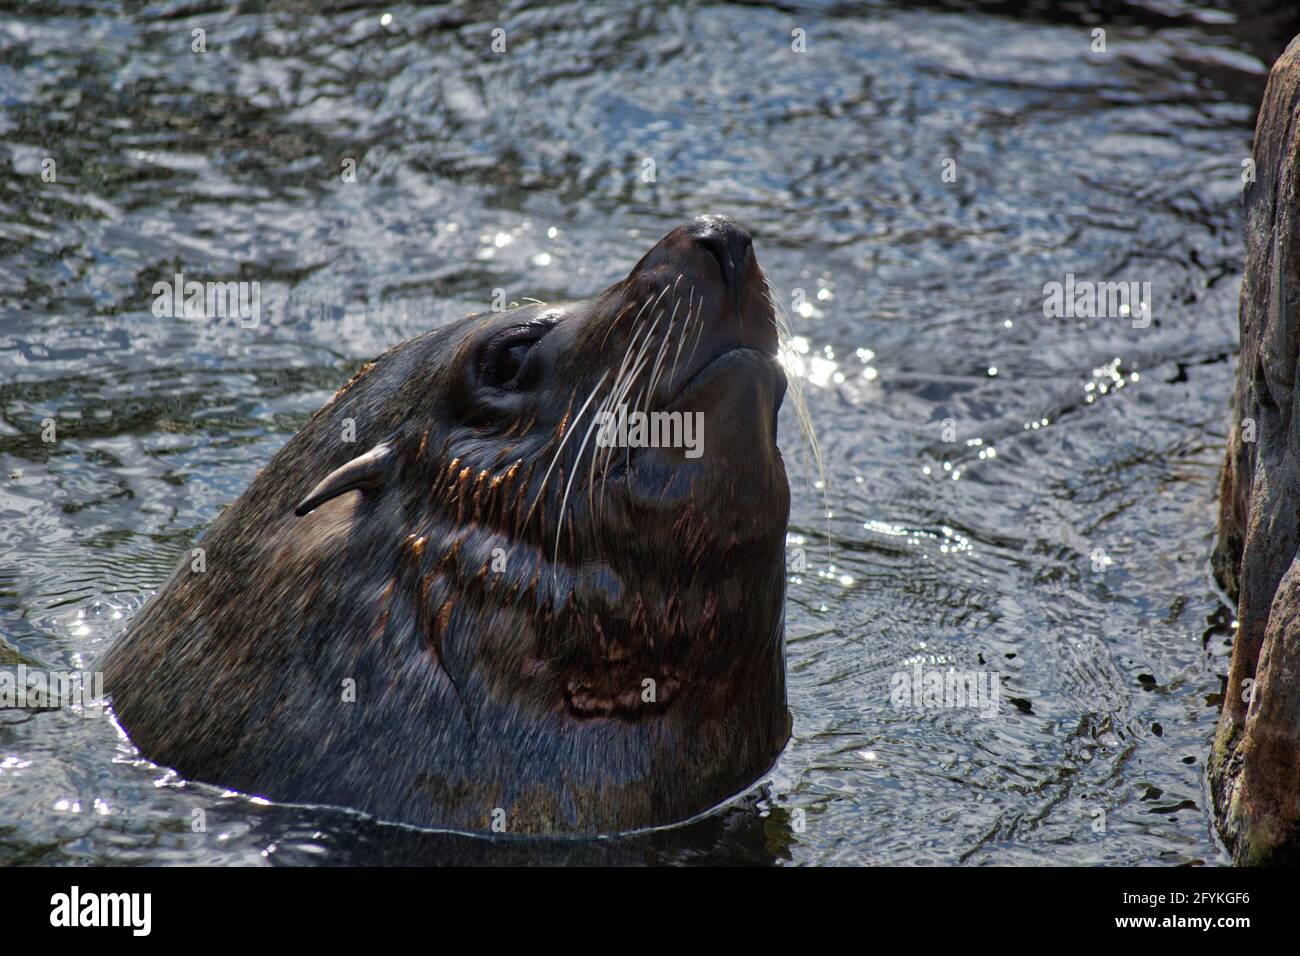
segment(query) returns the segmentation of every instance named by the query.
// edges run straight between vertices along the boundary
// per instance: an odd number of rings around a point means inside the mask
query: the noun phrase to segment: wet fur
[[[648,456],[640,467],[620,450],[601,461],[589,436],[593,414],[623,392],[649,401],[677,375],[668,370],[693,309],[709,308],[682,284],[705,268],[680,229],[664,240],[663,264],[647,255],[628,281],[569,311],[568,352],[610,357],[606,381],[597,385],[597,368],[558,369],[539,406],[492,417],[457,371],[472,364],[481,335],[507,318],[478,316],[396,346],[351,381],[294,436],[202,538],[207,570],[191,571],[189,555],[105,661],[105,679],[119,722],[146,755],[186,776],[285,801],[344,805],[402,823],[487,831],[499,809],[507,833],[545,834],[615,832],[684,819],[745,788],[770,766],[788,738],[783,649],[784,533],[790,499],[774,443],[750,472],[735,459],[686,482],[665,456]],[[322,478],[383,441],[395,447],[382,487],[340,493],[299,518],[293,509]],[[629,376],[638,342],[654,359]],[[356,443],[340,442],[346,419],[355,421]],[[663,490],[633,501],[632,484]],[[656,700],[642,700],[646,678],[654,680]],[[506,571],[491,569],[497,548],[506,556]],[[343,700],[346,681],[355,681],[356,703]],[[708,321],[695,315],[697,344]],[[585,396],[590,418],[576,415]]]

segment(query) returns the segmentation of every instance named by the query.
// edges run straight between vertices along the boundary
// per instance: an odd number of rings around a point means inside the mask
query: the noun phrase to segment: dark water
[[[1202,781],[1232,629],[1205,573],[1236,342],[1241,173],[1267,65],[1286,40],[1189,3],[1074,3],[1067,13],[1034,13],[1018,3],[709,5],[556,3],[413,5],[168,3],[15,5],[0,15],[0,649],[61,669],[93,664],[212,518],[358,365],[399,340],[488,306],[497,287],[512,299],[584,296],[621,276],[650,244],[683,218],[726,211],[752,227],[760,260],[793,311],[804,390],[826,454],[830,523],[788,404],[781,426],[794,489],[791,543],[808,561],[788,586],[788,664],[794,738],[764,788],[696,824],[633,839],[544,847],[415,833],[336,811],[272,806],[183,781],[138,759],[110,722],[64,711],[0,715],[0,863],[411,862],[443,859],[841,863],[1221,863]],[[192,278],[260,281],[261,324],[155,318],[151,286],[179,271]],[[893,707],[890,676],[918,664],[1001,675],[999,712]],[[1153,320],[1044,318],[1043,285],[1065,278],[1151,282]],[[1107,29],[1107,52],[1092,51],[1092,26]],[[507,53],[490,52],[495,26],[506,28]],[[207,53],[190,52],[195,27],[206,29]],[[56,160],[57,182],[41,182],[44,158]],[[191,832],[195,809],[207,812],[208,833]],[[791,51],[793,29],[806,30],[806,53]],[[344,158],[357,160],[356,183],[341,179]],[[656,160],[655,183],[641,181],[643,158]]]

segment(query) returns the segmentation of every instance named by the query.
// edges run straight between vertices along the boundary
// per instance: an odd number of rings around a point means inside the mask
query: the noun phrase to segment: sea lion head
[[[342,803],[406,822],[485,829],[499,811],[511,833],[606,833],[683,819],[746,787],[772,763],[788,736],[783,657],[784,541],[790,494],[776,438],[776,416],[787,384],[777,360],[778,322],[748,232],[727,218],[707,215],[672,230],[624,278],[589,299],[476,315],[392,349],[347,385],[284,449],[210,532],[208,566],[234,570],[257,595],[269,589],[290,600],[219,604],[234,585],[179,573],[155,602],[192,610],[189,653],[211,644],[209,671],[251,666],[237,648],[263,641],[295,698],[313,684],[318,695],[351,680],[368,719],[331,718],[331,708],[304,697],[295,716],[293,700],[228,704],[240,741],[204,755],[169,732],[156,757],[189,774],[276,797]],[[124,665],[119,690],[110,687],[120,718],[139,746],[149,710],[135,705]],[[168,626],[153,606],[123,643],[144,648]],[[318,730],[333,742],[302,757],[286,741]],[[372,733],[386,738],[380,760]]]

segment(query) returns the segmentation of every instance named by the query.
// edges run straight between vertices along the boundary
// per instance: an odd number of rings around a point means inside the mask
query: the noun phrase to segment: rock
[[[1300,558],[1300,397],[1296,377],[1300,338],[1300,203],[1300,41],[1297,37],[1272,67],[1257,122],[1254,151],[1256,181],[1246,186],[1246,261],[1239,310],[1241,349],[1219,504],[1219,534],[1212,562],[1217,578],[1238,604],[1238,626],[1225,696],[1210,762],[1210,782],[1217,825],[1236,862],[1246,864],[1282,862],[1300,858]]]

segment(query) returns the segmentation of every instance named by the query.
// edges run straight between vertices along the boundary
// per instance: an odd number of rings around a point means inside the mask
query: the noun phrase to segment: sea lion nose
[[[744,227],[724,216],[709,215],[699,217],[693,221],[688,235],[711,254],[717,262],[726,286],[734,293],[739,291],[748,260],[752,253],[752,237]]]

